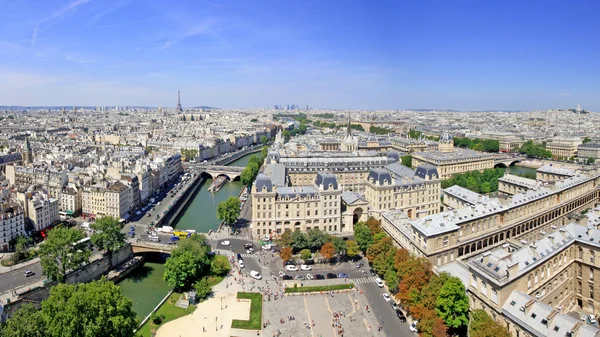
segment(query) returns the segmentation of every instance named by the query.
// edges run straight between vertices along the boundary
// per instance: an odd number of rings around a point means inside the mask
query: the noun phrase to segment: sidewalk
[[[20,269],[39,262],[41,258],[37,257],[33,259],[13,266],[8,267],[0,265],[0,274],[6,273],[11,271]]]

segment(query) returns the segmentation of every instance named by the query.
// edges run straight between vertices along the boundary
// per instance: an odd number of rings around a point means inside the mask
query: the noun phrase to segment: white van
[[[244,261],[240,259],[238,262],[240,268],[244,268],[245,266],[244,262],[242,262]]]
[[[156,235],[150,235],[149,237],[150,241],[157,242],[161,241],[160,240],[160,238]]]
[[[263,278],[262,277],[260,273],[256,271],[252,270],[250,273],[251,277],[252,277],[259,280]]]

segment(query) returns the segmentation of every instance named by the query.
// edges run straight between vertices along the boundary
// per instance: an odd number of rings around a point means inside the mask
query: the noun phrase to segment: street
[[[41,265],[38,261],[36,263],[26,266],[21,267],[5,273],[0,274],[0,294],[3,294],[13,289],[21,287],[38,282],[45,278],[42,274],[42,270]],[[25,269],[34,272],[34,275],[27,277],[24,274]]]

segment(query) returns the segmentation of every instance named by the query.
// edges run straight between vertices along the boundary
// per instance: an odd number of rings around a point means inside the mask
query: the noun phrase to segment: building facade
[[[580,144],[578,147],[577,152],[577,156],[580,158],[592,158],[596,160],[600,159],[600,143],[593,143],[589,142],[591,143]]]

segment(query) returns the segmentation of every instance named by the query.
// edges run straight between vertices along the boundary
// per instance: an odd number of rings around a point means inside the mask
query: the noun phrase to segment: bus
[[[191,233],[190,233],[186,231],[174,231],[173,234],[178,237],[181,238],[187,238],[191,236]]]
[[[78,249],[86,248],[90,248],[91,244],[91,242],[90,237],[86,237],[74,243],[73,244],[74,247]]]

